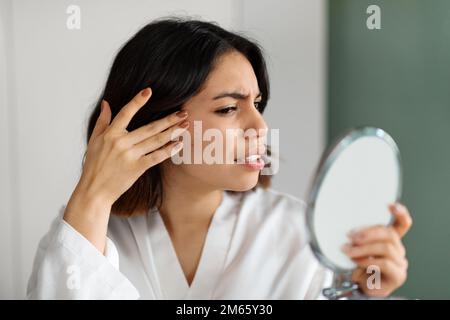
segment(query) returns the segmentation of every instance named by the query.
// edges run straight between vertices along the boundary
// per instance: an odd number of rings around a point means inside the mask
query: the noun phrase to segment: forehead
[[[247,95],[256,96],[259,92],[258,82],[252,66],[246,57],[242,54],[236,51],[232,51],[221,56],[218,60],[213,70],[209,75],[204,85],[202,92],[205,96],[211,97],[223,91],[238,92]]]

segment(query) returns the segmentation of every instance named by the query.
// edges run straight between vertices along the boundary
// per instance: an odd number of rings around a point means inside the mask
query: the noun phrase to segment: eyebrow
[[[245,95],[241,93],[237,92],[224,92],[214,97],[213,100],[217,100],[222,98],[229,97],[239,100],[244,100],[248,98],[249,96],[250,95]],[[261,93],[257,93],[259,94],[255,97],[255,99],[261,97]]]

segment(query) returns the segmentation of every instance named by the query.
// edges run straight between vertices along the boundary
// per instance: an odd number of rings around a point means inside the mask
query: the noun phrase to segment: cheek
[[[190,163],[194,163],[194,158],[197,159],[195,163],[199,164],[199,160],[203,163],[211,163],[211,161],[205,160],[205,157],[211,158],[212,155],[219,163],[226,163],[227,155],[229,155],[229,160],[234,160],[233,156],[236,152],[237,138],[235,137],[236,133],[229,127],[224,127],[222,122],[218,121],[196,120],[191,120],[189,128],[183,138],[184,142],[189,144],[189,147],[184,148],[179,154],[186,158],[191,159]]]

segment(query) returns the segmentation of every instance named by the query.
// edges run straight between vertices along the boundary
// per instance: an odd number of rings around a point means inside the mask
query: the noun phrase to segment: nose
[[[266,123],[262,115],[258,109],[254,107],[253,103],[249,107],[246,120],[245,131],[250,133],[251,134],[246,136],[252,136],[252,138],[265,139],[268,131],[268,128]]]

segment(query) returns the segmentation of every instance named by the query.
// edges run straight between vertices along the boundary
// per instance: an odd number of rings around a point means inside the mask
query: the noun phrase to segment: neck
[[[170,172],[165,174],[163,181],[163,197],[162,204],[159,211],[169,231],[175,231],[188,227],[198,227],[203,228],[208,226],[216,210],[219,206],[223,198],[223,190],[217,189],[199,182],[191,177],[184,176],[176,175],[171,175]]]

